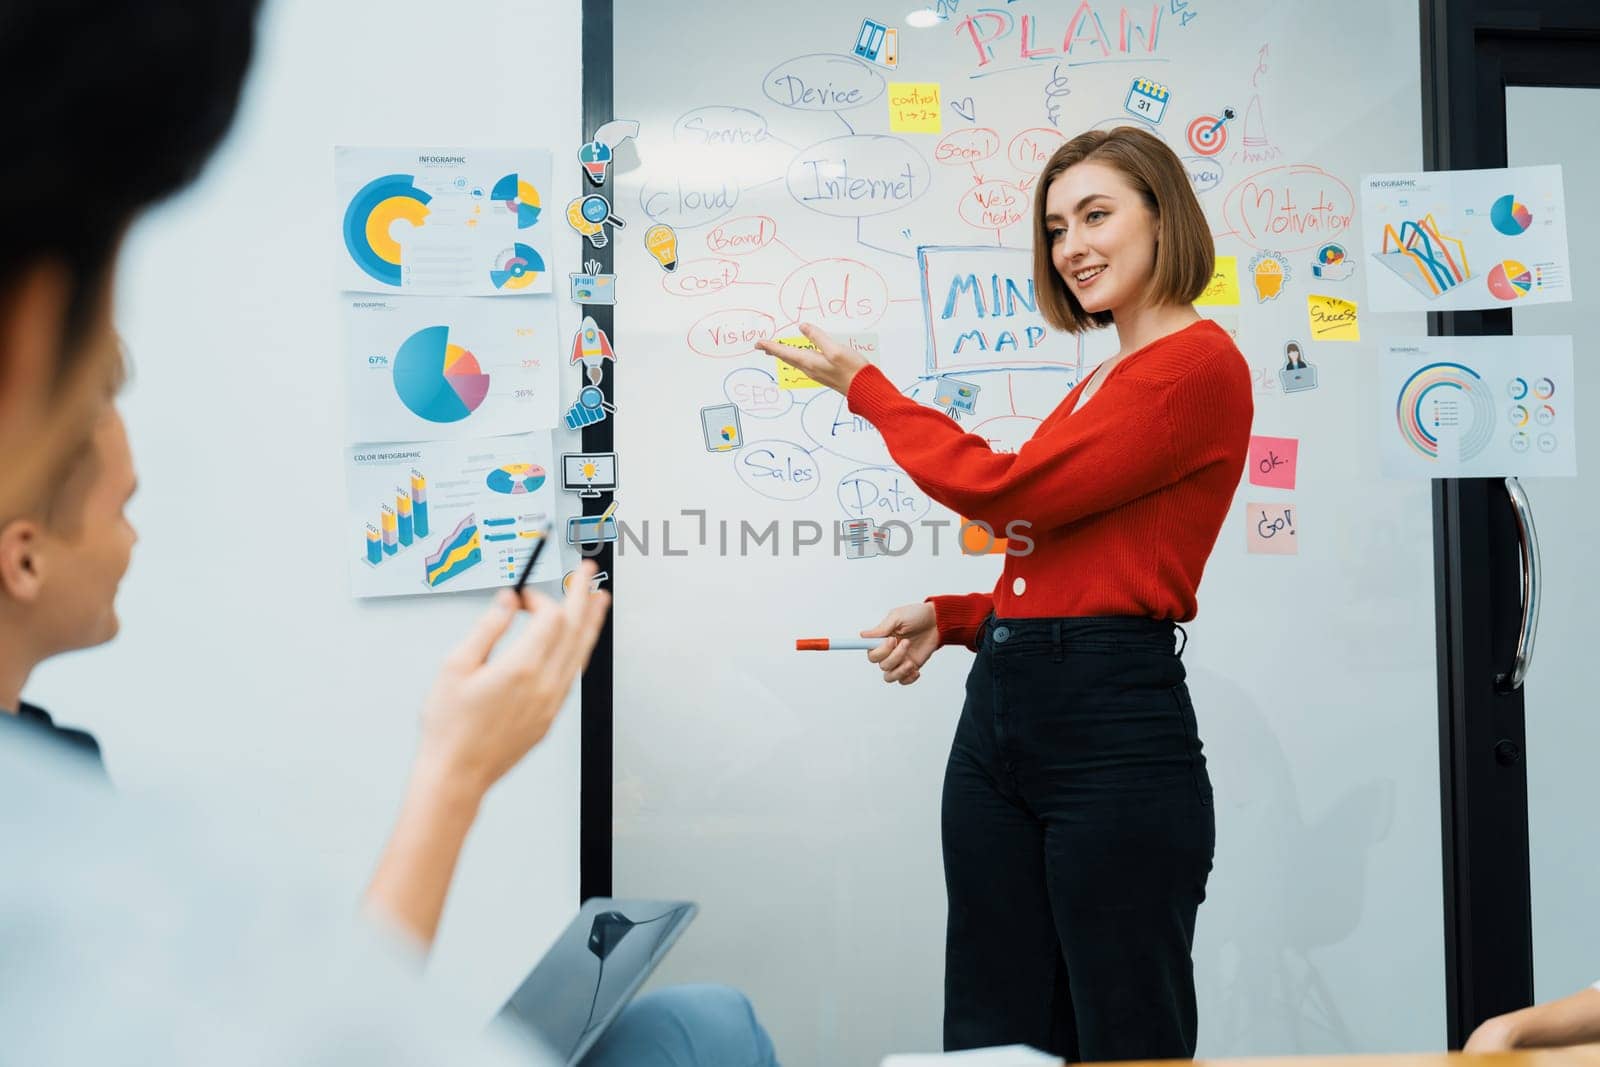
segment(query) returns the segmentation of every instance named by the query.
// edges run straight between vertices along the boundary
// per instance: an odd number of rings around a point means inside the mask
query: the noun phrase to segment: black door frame
[[[613,896],[612,821],[613,817],[613,617],[609,613],[581,680],[579,863],[579,903],[595,896]],[[613,118],[613,0],[582,0],[581,48],[582,66],[581,136],[587,141],[598,127]],[[582,448],[588,452],[614,452],[614,422],[610,418],[582,429]],[[617,596],[617,567],[611,545],[603,542],[597,552],[585,552],[607,576],[607,587]],[[584,310],[616,342],[615,308],[605,305],[584,305]],[[613,270],[614,246],[591,248],[579,237],[583,261],[596,260],[602,273]],[[601,385],[606,401],[615,404],[615,361],[604,362]],[[600,514],[612,501],[609,491],[597,499],[584,499],[584,515]],[[587,177],[579,177],[580,188],[589,189]]]
[[[1439,725],[1448,1043],[1457,1050],[1481,1020],[1534,1002],[1524,695],[1502,683],[1515,653],[1521,602],[1519,538],[1504,483],[1496,478],[1434,482],[1435,569],[1439,687]],[[1600,5],[1579,0],[1480,0],[1421,0],[1424,165],[1429,171],[1506,167],[1505,88],[1512,85],[1600,87]],[[1512,312],[1507,309],[1429,315],[1430,335],[1504,336],[1512,333]]]

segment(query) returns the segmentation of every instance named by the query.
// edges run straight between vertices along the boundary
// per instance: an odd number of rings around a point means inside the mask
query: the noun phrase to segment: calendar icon
[[[1170,92],[1166,86],[1147,79],[1140,78],[1133,81],[1124,105],[1127,112],[1153,123],[1161,122],[1169,100]]]

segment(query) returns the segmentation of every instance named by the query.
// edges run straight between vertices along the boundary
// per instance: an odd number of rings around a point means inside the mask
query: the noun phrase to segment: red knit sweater
[[[1081,412],[1074,410],[1088,378],[1078,384],[1016,454],[1000,454],[942,412],[904,397],[875,366],[859,371],[848,390],[848,407],[878,428],[896,462],[930,496],[967,519],[985,522],[1001,537],[1014,519],[1032,523],[1023,533],[1036,544],[1029,555],[1008,555],[994,592],[932,597],[942,644],[974,645],[979,627],[991,611],[1001,618],[1121,615],[1187,621],[1196,615],[1196,593],[1205,563],[1216,541],[1244,467],[1253,413],[1252,389],[1247,365],[1225,330],[1203,319],[1126,356],[1110,370]]]

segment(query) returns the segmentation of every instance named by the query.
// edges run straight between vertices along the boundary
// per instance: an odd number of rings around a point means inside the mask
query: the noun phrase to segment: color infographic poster
[[[1366,175],[1361,182],[1363,239],[1372,266],[1366,272],[1370,312],[1488,309],[1572,300],[1562,167],[1553,165],[1500,169]]]
[[[551,473],[558,471],[549,432],[483,439],[394,445],[361,445],[347,450],[348,517],[344,547],[348,554],[353,594],[358,597],[416,595],[493,588],[512,584],[548,524],[555,523],[557,496]],[[555,581],[561,577],[560,552],[546,550],[530,576],[532,582]]]
[[[435,440],[493,436],[554,427],[559,419],[558,361],[552,355],[559,350],[554,300],[493,301],[458,298],[416,300],[347,294],[343,307],[349,443]]]
[[[1431,478],[1577,475],[1577,416],[1571,337],[1498,336],[1494,337],[1425,337],[1387,342],[1380,353],[1381,453],[1385,475],[1399,478]]]
[[[528,149],[389,148],[336,147],[335,174],[339,226],[336,280],[340,290],[417,295],[496,296],[551,292],[552,233],[563,221],[549,203],[552,164],[549,151]]]

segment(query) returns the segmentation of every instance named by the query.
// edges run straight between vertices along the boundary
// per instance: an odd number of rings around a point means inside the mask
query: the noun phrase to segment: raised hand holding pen
[[[800,332],[815,345],[815,349],[803,349],[773,341],[761,341],[756,344],[759,349],[786,362],[822,385],[846,395],[857,372],[869,365],[867,360],[848,346],[835,342],[824,330],[809,324],[800,324]]]
[[[601,633],[610,600],[608,593],[590,591],[595,563],[581,561],[564,601],[558,603],[531,589],[499,591],[488,610],[446,658],[423,707],[418,747],[401,812],[366,894],[368,907],[427,946],[433,939],[460,851],[487,791],[543,739]],[[519,633],[508,632],[523,611],[527,614]]]

